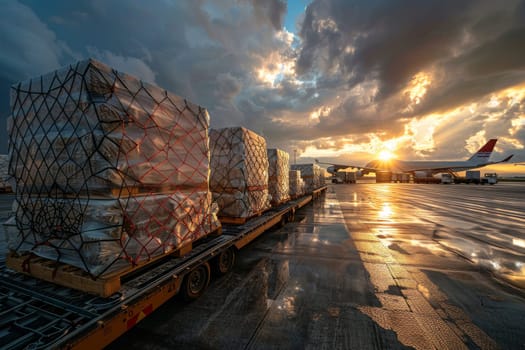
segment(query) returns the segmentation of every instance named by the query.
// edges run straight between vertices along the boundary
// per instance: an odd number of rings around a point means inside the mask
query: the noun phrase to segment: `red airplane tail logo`
[[[469,160],[479,160],[488,161],[489,158],[496,144],[497,140],[498,139],[490,139],[487,143],[478,150]]]

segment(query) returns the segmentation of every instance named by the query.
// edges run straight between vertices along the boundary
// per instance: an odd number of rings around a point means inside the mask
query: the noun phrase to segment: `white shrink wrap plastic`
[[[269,163],[269,179],[268,177],[269,194],[271,197],[271,205],[276,206],[286,202],[290,199],[289,182],[289,154],[283,150],[277,149],[268,149],[267,151]]]
[[[302,179],[305,183],[305,193],[311,193],[315,190],[325,185],[325,181],[324,179],[322,170],[319,165],[315,164],[295,164],[291,166],[291,170],[300,170]]]
[[[9,160],[8,155],[4,154],[3,154],[1,155],[0,156],[0,191],[2,191],[9,190],[11,186],[8,180],[9,178],[8,172],[8,168]]]
[[[167,91],[115,70],[99,62],[89,59],[45,75],[14,85],[11,91],[11,117],[8,122],[9,140],[9,173],[13,181],[16,197],[13,207],[14,215],[7,224],[9,248],[19,253],[30,251],[41,256],[80,267],[95,276],[143,261],[180,247],[204,236],[218,228],[217,210],[209,190],[209,115],[205,109]]]
[[[301,196],[304,195],[305,191],[305,184],[301,176],[301,171],[299,170],[290,170],[289,173],[289,177],[290,195],[292,198],[296,198]]]
[[[234,128],[210,129],[211,166],[210,189],[213,194],[213,198],[219,206],[219,216],[237,218],[247,218],[261,213],[270,207],[270,199],[268,191],[268,159],[265,139],[261,136],[250,130],[240,127],[232,127]]]

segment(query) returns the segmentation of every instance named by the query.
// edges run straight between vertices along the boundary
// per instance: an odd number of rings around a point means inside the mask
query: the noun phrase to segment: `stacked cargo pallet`
[[[0,155],[0,192],[10,192],[11,190],[11,186],[8,181],[9,177],[8,172],[8,166],[9,162],[8,155]]]
[[[272,206],[277,206],[290,200],[289,166],[289,154],[283,150],[277,149],[267,149],[269,164],[269,177],[268,179],[269,193],[271,197],[271,202]]]
[[[209,189],[209,117],[206,110],[164,90],[112,69],[95,60],[86,60],[51,73],[13,86],[11,97],[12,116],[9,123],[10,174],[16,183],[14,213],[7,226],[9,248],[18,254],[30,252],[44,258],[78,267],[95,277],[128,268],[182,248],[218,229],[220,225]]]
[[[301,176],[301,171],[299,170],[290,170],[289,173],[289,191],[291,198],[295,199],[301,196],[305,193],[305,184]]]
[[[269,166],[265,139],[261,136],[252,131],[242,127],[231,127],[233,128],[210,129],[211,166],[210,189],[213,194],[213,198],[219,206],[219,216],[222,223],[244,223],[248,218],[259,215],[270,207],[268,188],[268,170]]]
[[[323,172],[319,165],[315,164],[295,164],[290,167],[294,170],[299,170],[302,178],[305,184],[305,190],[304,188],[305,193],[311,193],[315,190],[325,185],[325,181],[324,177]]]

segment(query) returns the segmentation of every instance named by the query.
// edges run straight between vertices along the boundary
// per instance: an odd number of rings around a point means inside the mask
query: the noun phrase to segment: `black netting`
[[[305,184],[301,176],[301,171],[299,170],[290,170],[289,173],[289,190],[290,195],[292,198],[296,198],[303,195],[305,192]]]
[[[272,205],[278,205],[287,201],[290,199],[289,182],[289,154],[283,150],[277,149],[267,149],[269,164],[269,193],[271,197],[271,201]]]
[[[80,267],[95,275],[162,254],[201,237],[214,230],[218,224],[208,186],[210,157],[208,133],[209,117],[206,110],[164,90],[112,69],[96,61],[86,60],[46,75],[13,86],[11,96],[12,115],[9,122],[9,174],[14,178],[16,198],[14,208],[15,216],[10,220],[8,242],[10,249],[20,252],[31,251],[39,255]]]
[[[269,208],[268,181],[268,160],[265,139],[252,131],[241,127],[210,130],[211,165],[210,188],[213,194],[213,198],[217,203],[220,209],[219,216],[245,218],[256,215]]]
[[[291,166],[291,170],[299,170],[305,185],[304,189],[305,193],[312,193],[312,191],[321,187],[325,185],[325,179],[323,175],[322,170],[317,164],[295,164]]]

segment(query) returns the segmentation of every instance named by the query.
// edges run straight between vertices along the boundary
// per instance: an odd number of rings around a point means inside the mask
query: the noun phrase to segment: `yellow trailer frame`
[[[11,297],[23,296],[26,300],[29,297],[36,299],[39,303],[47,303],[68,313],[74,313],[85,320],[81,325],[67,331],[46,346],[52,348],[75,349],[87,349],[102,348],[108,345],[141,321],[178,293],[187,274],[232,247],[240,250],[266,231],[278,224],[284,224],[292,219],[296,211],[321,195],[328,188],[324,186],[309,194],[272,209],[240,226],[223,226],[223,233],[196,247],[185,257],[170,257],[133,279],[123,283],[121,290],[106,301],[112,306],[99,313],[68,303],[53,293],[38,292],[34,286],[40,283],[45,284],[45,288],[55,288],[48,282],[41,281],[7,269],[4,262],[0,262],[0,295],[3,289],[9,291]],[[66,287],[56,286],[58,294],[71,292],[78,296],[80,291],[66,291]],[[81,295],[93,305],[92,297],[103,303],[107,299],[91,296]]]

